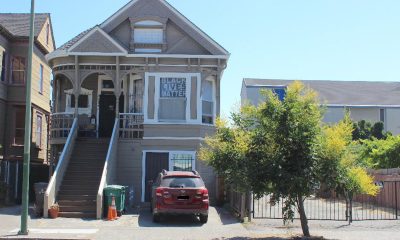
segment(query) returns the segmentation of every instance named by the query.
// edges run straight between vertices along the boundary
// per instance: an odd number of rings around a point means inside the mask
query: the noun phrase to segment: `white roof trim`
[[[94,28],[88,33],[75,43],[69,48],[68,52],[73,52],[73,50],[97,31],[99,32],[107,39],[123,53],[126,54],[128,53],[126,49],[124,48],[119,44],[112,38],[103,30],[98,26],[97,26]]]
[[[362,108],[400,108],[400,105],[390,105],[386,104],[380,105],[379,104],[375,105],[366,105],[348,104],[324,104],[325,106],[330,107],[345,107]]]
[[[168,3],[166,0],[157,0],[161,3],[174,13],[186,23],[194,29],[203,37],[213,45],[219,50],[225,54],[229,56],[231,54],[213,39],[204,32],[192,22]],[[134,4],[138,2],[138,0],[133,0],[127,4],[115,13],[104,22],[100,25],[102,29],[103,28],[120,15],[124,11],[134,5]]]
[[[114,53],[110,53],[88,52],[68,52],[65,50],[58,50],[46,55],[46,60],[49,61],[56,58],[60,57],[75,56],[73,55],[80,56],[121,56],[131,58],[136,58],[134,57],[143,58],[179,58],[177,59],[185,58],[189,58],[196,59],[196,58],[203,59],[229,59],[229,56],[225,55],[200,55],[178,54],[136,54]],[[127,64],[130,65],[132,64]]]

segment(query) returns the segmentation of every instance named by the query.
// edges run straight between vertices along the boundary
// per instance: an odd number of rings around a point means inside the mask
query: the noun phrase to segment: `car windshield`
[[[161,185],[162,187],[177,188],[197,188],[206,186],[204,184],[204,183],[201,178],[195,177],[167,177],[162,180]]]

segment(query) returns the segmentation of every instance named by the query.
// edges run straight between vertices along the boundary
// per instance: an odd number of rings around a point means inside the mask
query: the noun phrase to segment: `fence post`
[[[245,193],[241,193],[240,196],[241,197],[240,202],[240,217],[241,221],[245,221],[244,220],[246,216],[246,195]]]
[[[398,197],[397,184],[397,180],[395,183],[395,200],[396,214],[396,220],[398,220]]]
[[[253,205],[252,204],[253,200],[252,202],[252,192],[247,192],[247,202],[246,200],[247,206],[247,211],[248,221],[251,222],[252,218]]]

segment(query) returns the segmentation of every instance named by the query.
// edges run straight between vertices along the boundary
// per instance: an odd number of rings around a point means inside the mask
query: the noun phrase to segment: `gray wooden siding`
[[[215,127],[206,125],[175,125],[171,124],[165,125],[159,124],[161,125],[153,124],[144,124],[144,137],[201,137],[203,138],[207,136],[213,135],[215,132]]]
[[[4,146],[5,128],[5,121],[6,113],[5,115],[6,109],[6,103],[2,100],[0,99],[0,133],[0,145],[3,145],[3,149],[1,150],[0,151],[0,155],[1,155],[3,150],[4,150]]]
[[[98,31],[95,31],[95,32],[76,46],[72,51],[77,52],[92,52],[111,53],[118,53],[122,52],[120,49],[102,34]]]

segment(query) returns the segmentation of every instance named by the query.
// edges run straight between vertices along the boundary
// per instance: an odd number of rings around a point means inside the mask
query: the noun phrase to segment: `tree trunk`
[[[303,197],[299,194],[298,193],[297,199],[298,207],[298,211],[300,215],[301,225],[304,237],[310,237],[310,234],[309,230],[307,217],[305,213]]]

